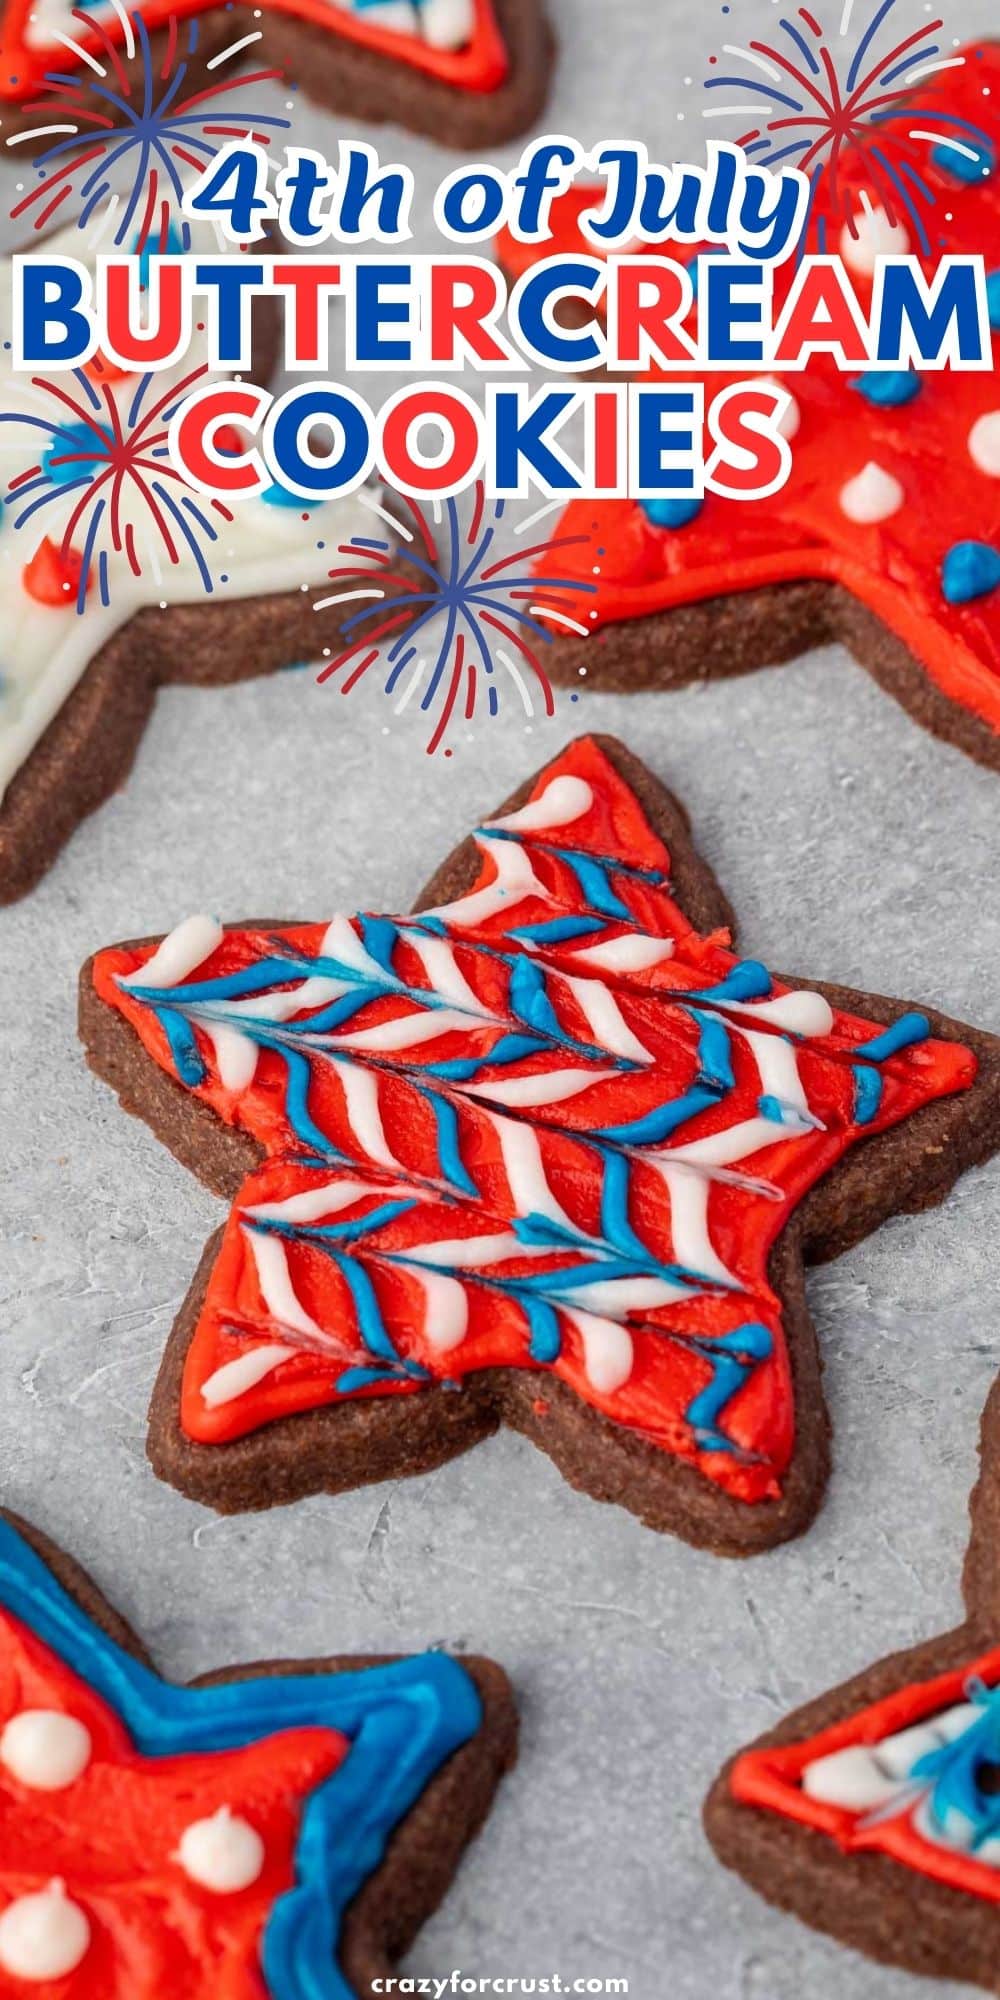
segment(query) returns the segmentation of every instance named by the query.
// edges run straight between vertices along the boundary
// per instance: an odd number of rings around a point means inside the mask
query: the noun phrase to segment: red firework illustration
[[[279,80],[282,72],[271,68],[212,81],[210,86],[185,95],[184,81],[200,35],[197,17],[182,24],[169,17],[165,54],[156,57],[141,12],[127,12],[121,0],[111,0],[123,38],[123,52],[96,17],[76,7],[71,18],[101,45],[93,55],[71,36],[60,37],[86,67],[78,74],[49,73],[46,93],[25,108],[40,117],[37,125],[6,140],[9,147],[53,139],[35,158],[38,183],[11,211],[12,219],[30,215],[34,229],[43,230],[72,194],[79,204],[78,225],[83,230],[104,204],[107,228],[115,219],[114,243],[121,247],[135,228],[139,238],[132,248],[189,249],[189,224],[177,215],[187,181],[201,173],[226,143],[249,136],[265,146],[275,131],[289,129],[289,119],[250,109],[243,94],[264,82]],[[240,36],[211,60],[213,70],[261,39],[260,29]],[[140,70],[127,72],[121,53]]]
[[[778,23],[782,39],[749,41],[746,46],[725,45],[722,52],[735,66],[722,74],[716,56],[704,87],[708,92],[739,91],[742,97],[734,104],[713,103],[704,109],[706,119],[751,117],[737,142],[757,165],[796,167],[810,178],[820,246],[824,250],[827,215],[856,227],[855,199],[860,178],[893,223],[908,220],[925,255],[931,248],[925,213],[937,199],[922,170],[929,146],[957,178],[973,181],[993,166],[992,144],[983,129],[944,110],[922,106],[916,123],[910,100],[917,84],[966,62],[941,39],[943,20],[937,17],[888,45],[899,0],[881,0],[862,20],[859,0],[836,0],[837,29],[829,34],[814,10],[803,6]]]
[[[339,588],[314,606],[317,610],[358,600],[360,608],[344,624],[345,648],[320,671],[322,683],[339,676],[340,692],[347,694],[379,663],[385,672],[384,690],[399,715],[414,701],[432,719],[427,754],[439,750],[453,721],[500,714],[502,688],[514,693],[529,718],[538,699],[546,716],[554,713],[554,694],[539,652],[556,637],[552,625],[587,637],[591,626],[581,618],[579,596],[595,594],[597,584],[534,572],[534,562],[590,540],[579,535],[541,542],[500,557],[495,550],[497,531],[507,509],[504,500],[488,503],[482,482],[476,482],[471,520],[464,528],[454,499],[434,503],[436,534],[421,505],[409,498],[407,521],[365,495],[361,499],[405,547],[397,558],[389,535],[353,539],[338,550],[348,563],[328,573]],[[564,502],[549,502],[517,524],[513,532],[520,539]]]
[[[54,505],[70,507],[58,543],[45,543],[55,589],[62,589],[82,614],[91,585],[96,581],[100,603],[111,603],[110,556],[122,557],[135,578],[156,564],[158,548],[172,565],[190,556],[207,594],[215,587],[205,550],[219,539],[211,514],[230,524],[234,516],[221,501],[196,498],[167,456],[168,424],[176,404],[209,371],[199,366],[145,407],[154,375],[143,376],[123,413],[112,390],[112,371],[99,365],[92,381],[82,369],[73,371],[81,395],[70,393],[64,379],[30,378],[40,403],[53,405],[44,415],[23,411],[0,413],[0,423],[22,425],[45,436],[41,458],[9,481],[5,503],[14,510],[14,528],[21,529]]]

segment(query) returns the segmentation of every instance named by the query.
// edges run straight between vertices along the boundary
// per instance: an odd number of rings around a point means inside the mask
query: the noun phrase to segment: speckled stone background
[[[0,1231],[0,1463],[3,1497],[76,1553],[146,1637],[167,1674],[180,1677],[248,1656],[447,1645],[495,1653],[512,1672],[523,1712],[523,1758],[444,1907],[411,1954],[411,1972],[627,1977],[637,2000],[907,2000],[917,1984],[845,1952],[771,1911],[717,1866],[699,1830],[700,1801],[724,1756],[788,1709],[882,1654],[954,1622],[980,1410],[1000,1360],[1000,1288],[996,1252],[1000,1164],[968,1176],[938,1212],[897,1222],[810,1281],[836,1435],[834,1481],[818,1524],[799,1544],[742,1566],[713,1562],[573,1493],[526,1443],[505,1435],[431,1477],[250,1519],[217,1520],[155,1481],[144,1460],[145,1406],[161,1350],[203,1243],[222,1211],[88,1073],[74,1037],[76,968],[96,944],[169,927],[193,908],[317,917],[359,906],[403,909],[452,842],[579,727],[616,730],[688,799],[701,845],[736,903],[746,947],[792,969],[926,1001],[995,1029],[1000,1023],[999,780],[925,736],[836,648],[779,671],[668,697],[562,699],[555,721],[529,726],[513,713],[431,762],[416,728],[393,726],[380,697],[341,699],[300,672],[216,693],[171,692],[161,700],[128,788],[83,828],[39,892],[0,918]],[[668,159],[699,140],[697,85],[712,45],[769,25],[764,0],[734,0],[733,17],[679,0],[548,0],[563,42],[549,124],[588,139],[629,131]],[[449,155],[388,131],[382,146],[417,167],[424,208]],[[995,0],[956,0],[946,9],[955,36],[995,26]],[[295,126],[305,143],[330,146],[335,123],[305,108]]]

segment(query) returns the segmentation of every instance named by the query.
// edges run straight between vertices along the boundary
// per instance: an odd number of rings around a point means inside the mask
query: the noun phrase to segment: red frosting
[[[500,87],[509,73],[509,54],[494,11],[493,0],[475,0],[476,23],[469,45],[459,50],[436,49],[421,37],[387,29],[346,5],[331,5],[331,0],[261,0],[261,11],[285,12],[321,28],[327,33],[391,57],[432,78],[459,89],[485,94]],[[9,0],[4,10],[0,58],[0,99],[19,101],[32,97],[44,84],[46,73],[56,68],[62,74],[81,66],[79,58],[55,40],[47,50],[25,41],[25,28],[35,0]],[[141,0],[130,10],[141,15],[152,31],[174,18],[180,22],[217,4],[217,0]],[[113,16],[102,21],[103,35],[67,7],[67,29],[88,53],[104,49],[104,34],[120,44],[124,32]]]
[[[993,1690],[1000,1681],[1000,1649],[994,1648],[961,1668],[907,1686],[812,1737],[793,1744],[747,1752],[738,1758],[729,1777],[732,1794],[739,1802],[783,1815],[832,1838],[843,1851],[883,1853],[924,1875],[989,1901],[1000,1902],[1000,1869],[963,1852],[924,1838],[914,1822],[912,1798],[892,1818],[851,1811],[807,1796],[800,1783],[807,1764],[853,1745],[873,1746],[889,1736],[929,1720],[969,1698],[970,1685],[978,1682]]]
[[[1000,408],[996,372],[924,374],[920,395],[900,408],[876,408],[826,356],[813,356],[804,370],[779,377],[801,407],[801,427],[792,441],[793,469],[788,483],[773,498],[736,501],[709,494],[698,516],[681,529],[658,529],[637,502],[583,500],[570,504],[555,533],[568,539],[560,558],[567,576],[591,582],[595,545],[602,563],[594,628],[721,595],[801,578],[841,583],[897,634],[942,692],[1000,731],[1000,588],[965,605],[950,605],[941,591],[941,566],[950,547],[967,540],[992,542],[1000,552],[1000,481],[981,472],[970,456],[968,438],[976,418]],[[926,147],[919,167],[938,200],[926,213],[936,249],[984,256],[988,273],[1000,268],[1000,165],[985,179],[968,185],[946,171]],[[991,135],[1000,154],[1000,44],[966,50],[966,61],[914,97],[914,117],[923,106],[943,107]],[[580,211],[594,206],[594,191],[576,188],[555,206],[552,240],[538,247],[503,237],[499,248],[506,268],[516,275],[554,253],[599,254],[578,232]],[[839,494],[871,460],[902,484],[904,507],[877,526],[857,526],[841,511]],[[753,370],[703,377],[708,399]],[[795,270],[794,258],[774,271],[776,312]],[[850,273],[863,310],[870,308],[871,281]],[[656,245],[657,254],[688,261],[687,245]],[[832,224],[829,249],[839,248],[840,225]],[[849,181],[859,192],[865,179],[855,166]],[[586,536],[583,554],[574,554],[572,537]],[[920,260],[930,274],[933,257]]]
[[[93,1742],[90,1762],[73,1784],[55,1793],[27,1787],[0,1765],[0,1910],[15,1898],[36,1893],[57,1878],[88,1919],[92,1941],[77,1971],[59,1980],[30,1983],[0,1971],[2,2000],[23,2000],[28,1990],[39,2000],[245,2000],[267,2000],[257,1951],[263,1926],[276,1900],[295,1880],[294,1853],[302,1807],[311,1794],[336,1770],[349,1750],[348,1740],[330,1729],[291,1729],[243,1749],[150,1758],[139,1755],[114,1711],[11,1613],[0,1609],[0,1729],[26,1709],[62,1711],[84,1724]],[[266,1857],[258,1880],[242,1892],[212,1893],[191,1882],[175,1856],[184,1830],[226,1807],[247,1821],[262,1839]]]
[[[363,1168],[302,1165],[303,1144],[287,1114],[285,1062],[275,1049],[261,1049],[249,1084],[226,1089],[204,1026],[193,1024],[204,1075],[193,1094],[264,1147],[269,1163],[240,1191],[186,1357],[182,1428],[201,1443],[224,1442],[288,1413],[342,1400],[344,1372],[367,1366],[356,1302],[343,1269],[316,1245],[286,1231],[276,1247],[286,1261],[299,1331],[289,1329],[287,1307],[261,1281],[247,1210],[361,1179],[333,1219],[357,1224],[353,1248],[399,1355],[437,1380],[457,1380],[488,1366],[531,1366],[524,1301],[494,1281],[555,1276],[578,1261],[566,1248],[489,1259],[467,1270],[453,1252],[455,1238],[502,1238],[539,1198],[518,1188],[504,1152],[489,1086],[527,1079],[551,1089],[535,1109],[523,1102],[514,1117],[536,1135],[542,1180],[576,1229],[602,1236],[600,1157],[585,1136],[638,1119],[697,1086],[702,1064],[700,1016],[671,997],[717,985],[737,964],[724,934],[702,938],[681,913],[665,880],[670,861],[631,791],[594,741],[573,744],[538,780],[532,797],[541,798],[555,778],[584,780],[592,802],[574,824],[520,837],[539,887],[462,929],[452,920],[441,942],[487,1019],[351,1062],[377,1101],[382,1133],[399,1167],[390,1168],[345,1087],[343,1066],[315,1059],[309,1072],[307,1113],[332,1146]],[[586,1402],[699,1468],[725,1490],[751,1502],[778,1492],[795,1440],[793,1388],[779,1302],[766,1279],[769,1249],[804,1193],[857,1139],[892,1125],[932,1099],[969,1086],[976,1059],[958,1044],[927,1040],[877,1061],[883,1094],[868,1124],[856,1120],[856,1050],[883,1033],[878,1024],[837,1011],[830,1029],[794,1043],[799,1080],[816,1126],[787,1136],[777,1123],[737,1166],[741,1179],[712,1178],[704,1217],[710,1245],[736,1283],[625,1315],[633,1365],[611,1385],[573,1318],[559,1310],[561,1350],[551,1366]],[[608,858],[607,881],[630,919],[597,918],[588,935],[538,948],[531,956],[562,1029],[580,1042],[594,1037],[583,1010],[581,978],[604,993],[651,1060],[631,1066],[553,1051],[492,1063],[489,1056],[518,1025],[512,1018],[512,931],[588,907],[568,856]],[[775,1031],[720,1004],[715,1019],[731,1050],[733,1086],[678,1129],[668,1145],[683,1147],[757,1117]],[[691,1257],[691,1230],[675,1218],[662,1176],[640,1147],[629,1158],[628,1219],[656,1269]],[[127,1020],[156,1064],[174,1076],[176,1064],[157,1011],[118,982],[150,959],[149,948],[105,950],[95,961],[95,991]],[[278,954],[317,955],[325,927],[300,924],[282,932],[234,929],[188,979],[197,983],[238,973]],[[434,992],[412,936],[396,937],[391,967],[409,993],[371,999],[328,1039],[327,1046],[398,1020],[419,1020],[420,994]],[[768,1329],[772,1349],[733,1384],[713,1437],[691,1408],[714,1379],[713,1346],[749,1324]],[[407,1252],[442,1239],[452,1247],[440,1260],[464,1284],[468,1317],[464,1336],[444,1350],[434,1340],[443,1300],[431,1302]],[[597,974],[575,952],[631,933],[673,941],[674,953],[644,970]],[[453,1108],[458,1151],[480,1196],[447,1200],[429,1084],[445,1092]],[[262,1380],[227,1400],[206,1402],[203,1391],[219,1369],[276,1344],[289,1352]],[[478,1060],[478,1096],[434,1081],[428,1066]],[[352,1396],[420,1393],[420,1378],[399,1374],[349,1386]],[[563,1097],[550,1094],[565,1070],[593,1070],[593,1084]],[[495,880],[497,846],[487,843],[479,883]],[[406,1211],[365,1228],[366,1217],[408,1198]],[[596,1338],[605,1363],[623,1336],[613,1328]],[[790,990],[774,980],[771,999]],[[756,1047],[740,1029],[759,1031]]]

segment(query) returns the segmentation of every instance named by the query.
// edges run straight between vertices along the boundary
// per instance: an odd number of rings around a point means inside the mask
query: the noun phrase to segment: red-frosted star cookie
[[[439,1901],[515,1752],[516,1720],[505,1675],[488,1660],[459,1663],[441,1654],[382,1662],[333,1659],[231,1669],[189,1686],[168,1684],[153,1670],[138,1640],[71,1561],[14,1517],[0,1515],[0,1994],[11,2000],[255,2000],[364,1999]]]
[[[182,38],[186,89],[201,80],[210,91],[230,76],[218,66],[252,45],[250,60],[278,66],[317,102],[368,121],[393,120],[460,147],[496,143],[530,127],[544,106],[554,51],[541,0],[335,0],[263,0],[260,8],[214,4],[211,0],[6,0],[0,17],[0,128],[6,137],[55,120],[68,85],[79,79],[103,125],[122,122],[108,91],[124,94],[147,69],[154,98],[164,49],[172,63]],[[98,64],[106,87],[90,81]],[[153,40],[154,60],[149,61],[146,29]]]
[[[765,1897],[878,1959],[997,1990],[997,1950],[1000,1937],[1000,1599],[996,1553],[1000,1484],[1000,1391],[994,1388],[984,1416],[981,1478],[972,1503],[973,1534],[965,1570],[966,1624],[958,1630],[888,1658],[805,1707],[731,1761],[715,1785],[706,1807],[706,1829],[719,1856]]]
[[[865,995],[793,985],[732,954],[726,902],[691,846],[683,810],[621,746],[584,738],[571,746],[448,863],[415,916],[224,929],[211,918],[192,918],[165,940],[104,950],[83,972],[81,1026],[92,1064],[208,1184],[236,1200],[223,1238],[212,1243],[175,1329],[153,1402],[149,1451],[160,1474],[222,1510],[252,1507],[427,1468],[507,1421],[530,1434],[585,1491],[625,1503],[653,1526],[745,1554],[799,1531],[817,1506],[827,1473],[827,1434],[815,1342],[802,1297],[801,1258],[831,1256],[900,1208],[940,1198],[965,1166],[1000,1144],[1000,1050],[991,1038]]]
[[[996,373],[838,371],[829,356],[817,355],[781,381],[794,400],[784,423],[794,457],[791,477],[773,498],[740,502],[711,494],[702,501],[572,503],[561,521],[567,574],[590,577],[595,543],[600,547],[601,573],[590,642],[558,638],[546,659],[550,671],[572,680],[584,665],[591,687],[673,686],[787,660],[822,640],[837,636],[922,723],[988,764],[1000,768],[1000,388]],[[934,243],[923,249],[905,223],[872,202],[857,160],[840,169],[858,202],[853,225],[832,222],[816,198],[808,247],[839,251],[865,311],[879,254],[914,252],[930,275],[941,248],[986,257],[995,359],[1000,348],[1000,43],[966,50],[913,97],[913,129],[923,141],[920,174],[935,203],[927,212]],[[555,208],[554,243],[529,247],[504,238],[500,255],[513,274],[542,257],[585,247],[577,221],[595,194],[577,188]],[[794,258],[774,271],[776,309],[797,269]],[[730,377],[715,373],[704,378],[709,397],[725,387]],[[588,537],[584,568],[572,542],[581,532]],[[923,130],[938,115],[953,122]]]

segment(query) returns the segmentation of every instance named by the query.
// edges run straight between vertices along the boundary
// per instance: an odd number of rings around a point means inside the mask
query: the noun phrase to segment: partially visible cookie
[[[261,8],[233,4],[199,11],[196,0],[171,0],[169,16],[192,30],[191,45],[185,47],[185,92],[193,98],[230,80],[225,51],[251,39],[245,61],[256,71],[277,68],[315,102],[370,124],[390,121],[472,153],[520,135],[536,122],[546,102],[556,48],[541,0],[356,0],[265,0]],[[105,88],[92,84],[77,49],[58,39],[63,35],[105,64],[122,91],[140,95],[147,68],[155,87],[174,59],[164,22],[166,9],[155,0],[135,0],[127,12],[148,31],[148,57],[143,38],[133,35],[131,52],[117,13],[99,0],[84,22],[70,0],[34,0],[29,12],[18,0],[5,0],[0,20],[0,134],[5,140],[41,128],[43,135],[18,150],[44,150],[46,124],[58,119],[57,98],[44,81],[51,72],[79,77],[84,106],[90,106],[98,123],[116,115]]]
[[[8,365],[12,302],[9,262],[0,266],[0,378],[5,484],[0,514],[0,568],[4,613],[0,647],[0,905],[32,888],[83,817],[99,805],[127,775],[159,687],[169,682],[198,686],[234,682],[333,651],[350,607],[312,608],[326,594],[341,546],[356,534],[393,546],[392,529],[357,495],[308,507],[277,486],[228,508],[186,488],[164,461],[167,419],[185,384],[196,387],[209,350],[201,329],[181,363],[152,377],[125,372],[99,355],[48,390]],[[277,360],[279,323],[274,302],[266,299],[254,322],[253,380],[267,381]],[[47,250],[93,262],[75,228],[45,238]],[[130,440],[136,471],[115,482],[119,436]],[[213,230],[193,225],[193,250],[216,250]]]
[[[0,1524],[0,1981],[3,1991],[84,2000],[166,2000],[171,1993],[212,2000],[223,1990],[293,2000],[322,1991],[367,2000],[438,1904],[516,1753],[516,1716],[507,1678],[490,1660],[457,1661],[437,1652],[399,1660],[293,1660],[227,1669],[184,1687],[159,1677],[138,1639],[77,1566],[25,1523],[4,1514]]]
[[[897,1211],[938,1201],[966,1167],[1000,1146],[1000,1044],[991,1036],[874,996],[783,979],[731,950],[731,911],[693,843],[684,807],[620,743],[586,736],[571,744],[455,852],[409,917],[362,916],[301,925],[191,918],[164,940],[136,940],[101,952],[81,973],[80,1026],[91,1064],[184,1162],[234,1204],[225,1231],[209,1245],[169,1342],[150,1411],[149,1453],[160,1476],[225,1513],[431,1469],[506,1422],[527,1434],[583,1492],[626,1506],[651,1526],[725,1554],[748,1555],[802,1531],[821,1501],[829,1460],[818,1348],[804,1298],[803,1261],[835,1256]]]
[[[968,1617],[965,1626],[886,1659],[793,1714],[729,1762],[710,1793],[705,1810],[706,1830],[717,1855],[771,1902],[873,1957],[915,1972],[974,1982],[1000,1993],[1000,1567],[996,1555],[1000,1486],[1000,1388],[994,1386],[983,1421],[981,1477],[972,1502],[973,1533],[964,1578]]]
[[[564,576],[580,584],[600,570],[587,641],[565,633],[547,649],[546,668],[558,682],[611,691],[667,689],[780,664],[815,646],[838,640],[921,725],[994,770],[1000,765],[1000,42],[969,46],[932,74],[923,70],[909,107],[922,148],[921,181],[929,201],[924,239],[911,218],[890,220],[869,177],[867,143],[841,156],[836,201],[849,196],[853,218],[846,225],[822,175],[815,185],[806,248],[839,254],[862,317],[870,316],[879,268],[888,254],[918,256],[927,282],[937,278],[941,252],[985,259],[993,365],[980,370],[843,366],[821,347],[771,377],[792,399],[781,424],[793,457],[789,479],[768,497],[684,494],[658,500],[576,500],[558,521]],[[596,193],[576,186],[553,207],[552,240],[536,246],[503,236],[499,254],[511,280],[550,255],[596,254],[579,226]],[[735,367],[699,377],[709,402],[735,380],[762,379],[759,369]],[[800,267],[794,256],[773,270],[776,321]],[[689,262],[697,299],[699,253],[667,243],[666,250]]]

